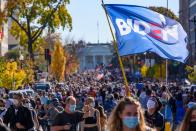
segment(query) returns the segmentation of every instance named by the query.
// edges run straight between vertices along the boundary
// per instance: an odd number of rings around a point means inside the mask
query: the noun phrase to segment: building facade
[[[100,64],[109,65],[112,59],[113,54],[114,52],[113,45],[109,44],[89,44],[85,45],[83,48],[82,47],[78,53],[78,55],[80,63],[80,70],[91,69],[95,69],[96,66]]]
[[[1,25],[0,34],[0,56],[3,56],[8,50],[8,23],[4,23]],[[5,0],[0,0],[0,9],[1,11],[4,10],[5,6]]]
[[[11,28],[11,22],[12,24],[11,18],[10,20],[9,18],[7,23],[3,23],[0,29],[0,56],[4,56],[6,52],[9,52],[7,51],[15,48],[19,45],[19,41],[14,38],[9,32],[10,26]],[[0,9],[1,11],[4,10],[6,2],[6,0],[0,0]]]
[[[179,9],[179,13],[180,21],[188,35],[188,43],[189,41],[188,47],[190,52],[189,63],[189,64],[194,65],[196,65],[196,0],[179,0],[179,4],[180,8]]]
[[[189,0],[189,24],[190,22],[189,27],[189,38],[190,36],[189,40],[191,47],[192,53],[191,51],[192,55],[192,60],[194,65],[196,65],[196,0]]]

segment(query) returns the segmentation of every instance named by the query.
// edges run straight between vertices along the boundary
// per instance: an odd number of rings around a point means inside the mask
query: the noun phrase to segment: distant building
[[[0,56],[3,56],[8,50],[8,24],[7,23],[3,23],[1,26],[0,33]],[[5,2],[5,0],[0,0],[0,9],[1,11],[4,10]]]
[[[180,21],[186,31],[188,35],[189,42],[189,46],[187,47],[189,47],[190,55],[189,63],[193,65],[196,65],[196,41],[195,28],[196,28],[193,21],[196,16],[196,0],[179,0],[179,4],[180,6],[179,11]]]
[[[11,26],[11,18],[10,20],[9,18],[7,23],[3,23],[3,24],[0,29],[0,56],[4,56],[5,53],[9,50],[15,48],[19,45],[19,41],[14,38],[9,32],[9,30]],[[4,10],[5,6],[6,0],[0,0],[0,10]]]
[[[85,45],[82,49],[81,47],[78,53],[78,55],[80,63],[80,70],[90,69],[94,69],[97,65],[102,64],[106,65],[106,66],[110,64],[114,51],[113,46],[112,44],[89,44]]]

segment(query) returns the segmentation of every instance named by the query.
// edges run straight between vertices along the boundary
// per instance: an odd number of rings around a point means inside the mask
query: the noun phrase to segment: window
[[[95,56],[96,62],[96,64],[102,64],[103,62],[103,56],[102,56],[98,55],[100,56]]]

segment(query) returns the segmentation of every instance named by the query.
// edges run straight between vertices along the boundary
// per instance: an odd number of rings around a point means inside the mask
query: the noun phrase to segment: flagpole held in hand
[[[103,10],[104,8],[105,13],[108,23],[112,36],[114,43],[113,41],[115,51],[116,51],[118,59],[122,73],[125,85],[126,91],[126,96],[130,97],[131,95],[129,88],[128,82],[127,79],[124,68],[121,57],[120,56],[118,51],[118,47],[117,42],[114,35],[112,28],[110,23],[108,14],[105,8],[105,6],[103,0],[101,0],[102,2]]]

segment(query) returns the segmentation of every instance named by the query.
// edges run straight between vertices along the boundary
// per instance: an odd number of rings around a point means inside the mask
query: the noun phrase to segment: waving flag
[[[144,7],[132,5],[107,4],[105,6],[107,12],[110,17],[115,29],[116,33],[117,42],[118,42],[119,53],[121,56],[146,52],[153,52],[164,58],[184,62],[186,61],[188,55],[187,44],[186,39],[187,41],[187,35],[180,24],[176,21],[170,18],[163,16],[163,15]]]

